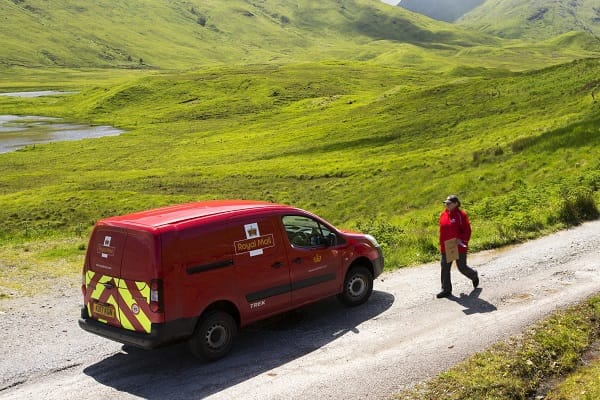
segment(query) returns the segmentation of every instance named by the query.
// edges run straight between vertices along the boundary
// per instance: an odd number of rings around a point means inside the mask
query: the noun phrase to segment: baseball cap
[[[453,203],[458,203],[460,206],[460,202],[457,196],[455,195],[449,195],[443,202],[444,204]]]

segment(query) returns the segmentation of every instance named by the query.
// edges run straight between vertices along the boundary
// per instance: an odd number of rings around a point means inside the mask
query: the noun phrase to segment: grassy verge
[[[557,389],[551,391],[548,399],[596,399],[600,389],[598,374],[600,367],[600,359],[596,358],[589,367],[579,368],[582,357],[596,342],[600,341],[600,296],[595,296],[587,301],[571,308],[556,313],[545,320],[532,326],[522,335],[492,346],[489,350],[475,355],[417,388],[397,395],[396,399],[409,400],[432,399],[454,400],[465,399],[492,400],[525,400],[537,395],[544,396],[537,391],[548,381],[557,378],[562,382]]]
[[[596,353],[595,358],[586,365],[579,368],[560,383],[554,389],[550,390],[545,399],[548,400],[591,400],[600,399],[600,354]]]
[[[0,248],[0,299],[28,296],[52,292],[59,293],[73,291],[80,282],[81,271],[85,253],[86,241],[80,237],[66,237],[60,238],[52,237],[44,240],[4,243]]]

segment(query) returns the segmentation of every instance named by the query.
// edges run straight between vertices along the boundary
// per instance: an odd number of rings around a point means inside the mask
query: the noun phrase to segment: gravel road
[[[0,326],[3,336],[0,346],[0,399],[202,399],[383,399],[437,374],[490,345],[520,332],[528,325],[557,309],[573,304],[600,292],[600,220],[520,245],[471,255],[468,263],[480,272],[481,287],[473,291],[472,284],[453,267],[452,274],[455,298],[437,300],[434,295],[439,291],[439,265],[434,263],[384,273],[376,282],[372,298],[364,306],[348,309],[331,299],[243,329],[230,356],[216,363],[203,363],[194,359],[183,345],[151,351],[132,349],[82,331],[77,325],[81,297],[75,283],[56,288],[56,295],[0,301]]]

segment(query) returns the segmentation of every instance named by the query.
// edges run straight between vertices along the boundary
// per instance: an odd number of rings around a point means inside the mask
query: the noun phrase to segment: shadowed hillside
[[[485,2],[485,0],[404,0],[398,5],[401,7],[411,11],[426,15],[434,19],[442,21],[452,22],[471,10]]]

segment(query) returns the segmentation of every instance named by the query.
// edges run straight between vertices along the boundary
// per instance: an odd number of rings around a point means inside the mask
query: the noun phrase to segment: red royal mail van
[[[383,258],[381,250],[374,237],[339,230],[319,217],[301,209],[271,203],[250,201],[210,201],[171,206],[102,220],[97,223],[91,235],[84,264],[82,289],[84,300],[79,325],[85,330],[122,343],[148,349],[178,341],[188,340],[191,350],[196,356],[210,360],[221,358],[231,349],[234,337],[239,327],[336,294],[343,303],[352,306],[362,304],[370,297],[373,287],[373,279],[383,272]]]

